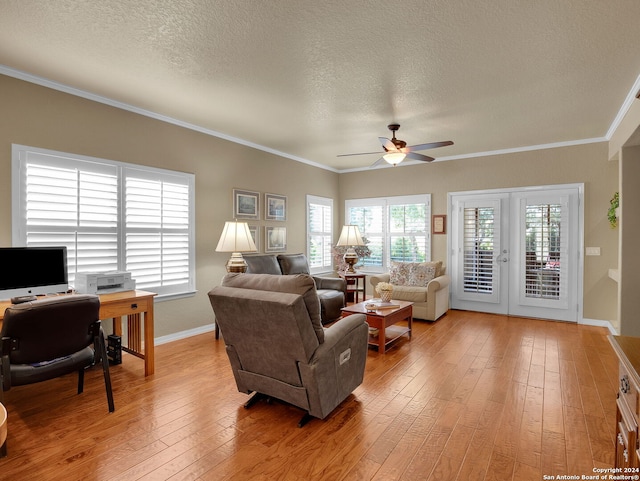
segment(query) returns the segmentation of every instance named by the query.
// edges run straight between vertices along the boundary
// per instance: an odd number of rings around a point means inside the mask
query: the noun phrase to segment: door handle
[[[509,261],[510,260],[506,257],[503,257],[503,255],[505,255],[509,252],[505,249],[495,258],[495,262],[497,263],[501,262],[505,263]]]

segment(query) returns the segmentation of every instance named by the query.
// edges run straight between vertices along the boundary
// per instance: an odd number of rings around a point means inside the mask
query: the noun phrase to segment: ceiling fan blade
[[[379,137],[379,139],[384,149],[389,152],[397,151],[398,150],[394,143],[389,139],[387,138]]]
[[[384,158],[382,157],[380,157],[377,161],[372,164],[369,168],[373,168],[378,166],[385,162]]]
[[[433,157],[428,156],[414,152],[409,152],[405,154],[407,158],[410,159],[428,162],[431,162],[435,160]]]
[[[376,152],[355,153],[345,154],[340,154],[336,156],[338,157],[352,156],[363,155],[380,154],[380,151],[376,151]]]
[[[416,145],[407,147],[410,151],[417,151],[424,150],[441,147],[446,146],[453,145],[453,141],[442,141],[440,142],[434,142]]]

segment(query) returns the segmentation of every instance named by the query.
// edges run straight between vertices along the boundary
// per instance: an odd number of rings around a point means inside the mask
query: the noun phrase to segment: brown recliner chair
[[[64,295],[16,305],[6,308],[0,334],[2,340],[0,346],[0,378],[1,382],[0,401],[4,397],[3,393],[15,386],[30,384],[51,379],[78,371],[78,394],[83,393],[84,379],[84,370],[101,361],[104,376],[109,412],[115,411],[105,341],[99,318],[100,299],[95,295]]]
[[[368,346],[368,327],[363,314],[350,315],[325,328],[321,325],[320,306],[313,279],[308,275],[227,274],[221,285],[212,289],[208,295],[224,340],[238,390],[247,394],[256,393],[244,406],[248,407],[262,397],[276,398],[308,411],[300,422],[301,427],[311,416],[323,419],[341,403],[363,380]]]

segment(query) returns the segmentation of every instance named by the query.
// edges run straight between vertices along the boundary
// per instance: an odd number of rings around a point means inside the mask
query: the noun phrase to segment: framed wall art
[[[233,189],[233,217],[239,219],[259,219],[260,193],[237,189]]]
[[[265,252],[282,252],[286,250],[286,227],[265,226]]]
[[[432,234],[446,234],[446,215],[432,215]]]
[[[265,196],[265,220],[286,221],[287,201],[287,197],[282,195],[266,193]]]
[[[256,252],[261,252],[260,241],[260,231],[258,226],[256,225],[248,225],[249,230],[256,247]]]

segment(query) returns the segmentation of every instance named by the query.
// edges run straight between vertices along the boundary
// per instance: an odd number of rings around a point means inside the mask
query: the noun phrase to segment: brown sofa
[[[309,274],[309,266],[305,254],[298,254],[286,254],[272,255],[268,254],[248,255],[243,256],[248,266],[247,273],[281,275]],[[327,324],[335,321],[343,315],[341,310],[346,304],[346,281],[338,277],[324,277],[312,276],[315,283],[317,294],[320,300],[322,324]]]

